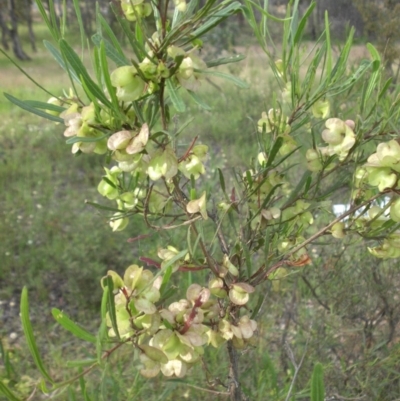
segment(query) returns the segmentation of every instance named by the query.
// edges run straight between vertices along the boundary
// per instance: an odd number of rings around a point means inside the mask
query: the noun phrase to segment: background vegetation
[[[152,249],[157,241],[155,236],[133,243],[128,253],[126,241],[141,234],[143,228],[140,221],[121,233],[113,233],[103,228],[107,223],[107,216],[85,204],[85,200],[97,200],[97,178],[102,174],[101,167],[93,157],[75,158],[68,152],[59,126],[39,120],[10,105],[5,98],[0,98],[0,183],[1,187],[0,252],[2,262],[0,270],[0,323],[1,353],[0,378],[7,382],[16,382],[20,395],[28,397],[39,379],[27,354],[18,317],[19,296],[23,285],[27,285],[31,294],[31,309],[35,330],[42,333],[44,351],[55,376],[61,379],[65,373],[64,359],[84,359],[88,352],[58,327],[49,325],[51,307],[62,309],[79,322],[83,310],[86,322],[93,321],[93,328],[97,325],[96,309],[101,298],[101,286],[92,277],[102,277],[108,269],[120,270]],[[396,400],[400,394],[399,343],[400,298],[398,292],[400,273],[394,261],[383,261],[378,263],[355,241],[344,243],[328,238],[313,250],[313,265],[301,268],[287,279],[263,285],[271,302],[263,312],[259,337],[261,346],[246,359],[249,365],[242,364],[245,390],[252,400],[283,400],[298,363],[305,354],[296,390],[296,399],[309,399],[307,383],[316,360],[324,364],[326,393],[332,399]],[[200,139],[215,144],[211,152],[219,156],[215,166],[228,171],[247,162],[250,154],[254,152],[255,124],[275,90],[266,70],[266,59],[255,51],[251,37],[236,38],[234,23],[222,32],[235,49],[248,55],[246,60],[232,67],[235,73],[252,84],[250,89],[238,89],[223,83],[203,86],[203,96],[216,112],[192,110],[195,119],[191,126]],[[92,400],[151,399],[154,392],[162,395],[157,399],[225,399],[217,394],[207,394],[191,385],[191,377],[208,375],[201,369],[194,370],[186,380],[143,381],[130,361],[122,353],[109,361],[103,377],[92,376],[88,381],[88,393]],[[5,57],[0,56],[0,81],[2,90],[20,98],[47,100],[15,68]],[[58,69],[37,40],[37,51],[26,66],[30,74],[56,91],[65,86]],[[205,356],[214,379],[226,367],[217,353]],[[71,387],[61,394],[55,394],[53,398],[74,400],[75,388]],[[29,27],[22,26],[20,30],[23,47],[28,47]],[[33,26],[37,39],[44,38],[43,27],[34,19]],[[353,60],[363,54],[361,45],[353,51]],[[218,47],[204,51],[219,52]],[[397,63],[396,56],[389,63]],[[31,399],[42,399],[34,394]]]

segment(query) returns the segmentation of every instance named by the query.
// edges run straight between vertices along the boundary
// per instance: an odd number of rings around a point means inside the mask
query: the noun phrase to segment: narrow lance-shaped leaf
[[[35,114],[43,118],[53,121],[57,122],[64,123],[63,119],[57,116],[52,115],[36,108],[31,106],[30,105],[30,104],[24,101],[18,99],[9,94],[5,93],[4,92],[4,96],[11,102],[21,108],[33,114]],[[49,109],[51,109],[50,106]]]
[[[57,41],[59,40],[59,33],[57,28],[54,28],[48,16],[46,9],[44,8],[43,1],[41,0],[36,0],[36,3],[39,11],[43,19],[46,24],[48,29],[53,37],[54,40]]]
[[[247,21],[251,27],[256,37],[258,42],[264,50],[264,52],[267,48],[265,41],[265,36],[262,34],[256,19],[254,11],[252,5],[254,3],[248,0],[244,0],[245,5],[242,9],[243,14]],[[255,5],[256,7],[259,5]]]
[[[208,68],[215,67],[221,65],[227,64],[234,63],[244,60],[246,57],[246,56],[238,54],[239,55],[228,56],[230,57],[225,57],[213,60],[206,61],[206,64]]]
[[[111,207],[102,205],[95,202],[87,201],[85,201],[85,203],[96,208],[96,209],[108,211],[116,213],[116,212],[120,212],[121,213],[125,211],[117,208],[115,208]]]
[[[326,48],[326,71],[327,79],[329,80],[331,76],[332,68],[332,53],[330,37],[330,29],[329,22],[328,13],[326,10],[324,15],[325,21],[325,28]]]
[[[317,363],[314,368],[311,381],[311,401],[324,401],[325,397],[325,393],[323,375],[323,369],[322,364],[318,363]]]
[[[368,84],[365,94],[365,96],[362,103],[365,105],[365,103],[371,96],[373,92],[376,88],[378,84],[378,81],[380,77],[381,67],[381,58],[378,51],[375,48],[372,44],[368,43],[367,42],[367,47],[373,59],[372,66],[372,73],[370,78]]]
[[[344,46],[334,67],[331,73],[331,77],[330,81],[334,83],[338,78],[342,77],[347,67],[347,62],[350,51],[352,47],[354,34],[355,31],[353,27],[350,31],[349,35]]]
[[[106,51],[108,46],[109,47],[113,49],[118,55],[118,59],[124,60],[122,61],[125,63],[120,65],[129,65],[129,62],[127,58],[126,58],[119,41],[103,16],[99,13],[98,13],[97,17],[101,25],[111,42],[109,45],[109,42],[104,38],[104,34],[103,37],[104,42],[105,40],[106,46]]]
[[[81,12],[78,0],[73,0],[73,3],[78,22],[81,39],[81,44],[82,50],[85,46],[85,32],[84,28],[83,23]]]
[[[209,75],[224,79],[231,82],[237,86],[245,89],[249,87],[247,83],[240,79],[232,75],[218,71],[202,70],[195,69],[194,71],[205,75]]]
[[[160,293],[162,298],[165,294],[166,289],[169,282],[170,278],[172,274],[172,266],[169,266],[165,271],[160,289]]]
[[[134,52],[138,60],[141,60],[143,52],[142,51],[136,42],[136,39],[134,35],[131,30],[131,28],[129,22],[120,16],[118,10],[116,10],[112,7],[115,16],[123,31],[125,35],[128,39],[132,49]]]
[[[0,382],[0,395],[1,393],[5,395],[9,401],[21,401],[20,399],[16,397],[6,384],[1,381]]]
[[[103,135],[105,136],[97,137],[81,137],[77,136],[71,137],[70,138],[66,140],[66,144],[72,144],[81,142],[84,143],[98,142],[108,137],[107,135]]]
[[[209,111],[213,109],[209,106],[209,105],[205,103],[197,93],[190,90],[187,91],[187,92],[194,102],[203,109]]]
[[[109,100],[107,99],[102,90],[90,77],[85,67],[79,57],[71,47],[65,40],[61,39],[59,43],[61,52],[63,53],[66,59],[74,70],[77,75],[81,77],[80,81],[86,85],[88,91],[103,103],[112,109],[113,107]]]
[[[107,90],[110,95],[115,110],[119,111],[119,105],[118,100],[116,94],[116,90],[112,85],[109,70],[107,61],[106,56],[106,50],[105,43],[103,40],[100,45],[100,64],[101,70],[103,77]]]
[[[71,78],[76,82],[80,84],[80,81],[78,76],[75,72],[70,66],[70,65],[66,63],[60,52],[49,42],[45,40],[43,42],[46,48],[61,67],[64,71],[66,71]]]
[[[175,83],[172,83],[171,79],[167,79],[169,80],[166,80],[166,85],[168,92],[169,98],[170,96],[171,101],[177,112],[183,113],[186,109],[185,104],[182,99],[178,93],[178,90],[174,84]]]
[[[187,255],[188,250],[186,249],[180,252],[172,258],[166,262],[163,266],[163,270],[165,270],[170,266],[172,265],[177,261],[181,259]]]
[[[225,179],[222,170],[219,168],[217,168],[219,179],[220,187],[223,193],[225,198],[228,202],[230,201],[229,198],[228,193],[227,195],[226,190]]]
[[[266,166],[267,167],[271,166],[275,158],[279,151],[279,150],[283,144],[284,140],[282,137],[278,137],[275,142],[268,156],[268,158]]]
[[[49,103],[33,100],[24,100],[23,102],[27,105],[32,107],[35,108],[46,110],[54,111],[58,113],[64,112],[63,111],[67,108],[60,106],[59,106]]]
[[[113,289],[114,289],[112,277],[110,276],[105,277],[106,285],[108,288],[108,302],[107,300],[108,307],[108,311],[112,326],[113,329],[118,339],[120,339],[118,328],[116,313],[114,296]]]
[[[50,17],[52,26],[52,30],[56,33],[55,34],[59,40],[60,36],[61,38],[61,33],[59,27],[59,19],[56,13],[54,5],[54,0],[48,0],[47,2],[49,10]]]
[[[33,332],[33,331],[29,316],[29,310],[28,291],[26,287],[24,287],[21,294],[20,311],[21,320],[24,333],[27,342],[28,348],[34,360],[36,366],[44,378],[53,383],[53,381],[46,369],[40,356],[39,352]]]
[[[316,3],[312,2],[302,17],[297,29],[294,39],[294,43],[296,44],[300,43],[300,41],[302,37],[304,29],[312,12],[315,7]]]
[[[303,175],[302,177],[295,188],[291,193],[288,199],[285,204],[282,208],[284,209],[285,208],[293,202],[296,198],[300,196],[300,193],[303,187],[307,182],[312,173],[311,171],[307,170]]]
[[[97,359],[93,358],[86,358],[88,359],[74,360],[70,361],[66,361],[66,366],[72,368],[81,367],[85,367],[93,365],[97,363]],[[96,340],[97,342],[97,337]]]
[[[52,314],[55,320],[64,328],[72,333],[76,337],[88,342],[95,343],[96,341],[96,337],[75,323],[67,316],[61,311],[56,308],[52,308]]]
[[[234,1],[226,7],[219,9],[215,10],[215,13],[210,16],[207,22],[203,23],[200,27],[193,32],[192,31],[191,40],[200,37],[210,30],[215,26],[219,24],[222,20],[239,11],[242,7],[240,3],[236,1]]]
[[[102,355],[103,347],[103,343],[107,338],[107,326],[105,316],[102,320],[99,330],[97,334],[96,348],[97,362],[100,366],[101,365],[103,358],[102,360],[103,353]],[[107,289],[107,293],[104,292],[103,294],[106,294],[108,300],[108,288],[105,288],[106,291]]]
[[[108,41],[98,34],[94,34],[92,37],[92,42],[98,47],[100,47],[102,42],[103,44],[104,42],[105,52],[108,58],[112,60],[118,67],[127,65],[131,65],[127,58],[123,55],[122,55],[115,49],[114,44],[112,44]]]

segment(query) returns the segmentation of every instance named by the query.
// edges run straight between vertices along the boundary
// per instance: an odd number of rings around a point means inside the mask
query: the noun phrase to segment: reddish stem
[[[178,163],[182,162],[184,160],[188,157],[189,157],[190,153],[194,146],[196,141],[197,141],[198,137],[199,136],[195,136],[186,152],[185,153],[178,161]]]
[[[179,332],[179,333],[183,335],[184,334],[188,331],[192,324],[197,314],[197,308],[202,306],[203,302],[201,300],[202,296],[200,293],[200,296],[196,299],[190,314],[183,327]]]

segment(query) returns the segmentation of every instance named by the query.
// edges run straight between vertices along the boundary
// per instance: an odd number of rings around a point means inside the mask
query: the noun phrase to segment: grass
[[[100,279],[109,268],[121,272],[142,255],[153,257],[162,240],[155,237],[128,245],[127,239],[143,233],[146,229],[140,221],[132,221],[128,230],[112,234],[107,225],[107,216],[84,204],[86,199],[103,202],[95,189],[103,172],[100,160],[91,156],[73,157],[65,143],[61,126],[48,123],[17,109],[0,97],[0,183],[1,187],[0,252],[2,263],[0,271],[0,318],[4,323],[0,329],[1,342],[5,350],[2,356],[4,367],[0,367],[0,377],[11,383],[20,395],[29,396],[40,378],[27,354],[18,317],[19,296],[23,285],[29,286],[32,320],[46,365],[57,380],[64,380],[80,370],[66,368],[66,360],[79,360],[94,355],[96,350],[72,338],[52,321],[50,307],[60,308],[94,332],[98,325],[98,308],[101,297]],[[398,318],[399,304],[396,290],[400,282],[399,272],[393,263],[384,262],[377,268],[359,244],[346,244],[351,256],[346,256],[336,241],[326,240],[325,246],[314,247],[314,265],[302,268],[283,282],[276,292],[268,282],[261,289],[267,300],[260,322],[258,347],[245,350],[240,360],[245,393],[253,400],[283,400],[295,371],[284,349],[287,343],[298,362],[306,351],[305,361],[300,373],[295,399],[309,400],[307,389],[314,362],[324,363],[327,394],[392,401],[400,391],[400,375],[396,363],[400,351],[398,344]],[[274,87],[269,78],[264,57],[249,50],[247,61],[231,67],[231,72],[249,80],[253,86],[246,91],[213,80],[214,86],[204,83],[201,94],[216,112],[208,112],[191,105],[176,123],[182,123],[188,118],[195,118],[188,129],[190,137],[199,135],[201,142],[210,144],[211,154],[209,184],[213,185],[215,167],[228,169],[246,165],[257,150],[255,123],[261,113],[269,108]],[[196,387],[218,377],[225,381],[228,369],[224,351],[207,350],[204,358],[207,369],[196,367],[184,381],[157,379],[146,381],[138,374],[130,353],[121,349],[106,362],[102,373],[98,370],[87,376],[86,381],[67,387],[53,399],[79,400],[79,387],[85,386],[92,400],[178,400],[227,399],[223,396],[206,392]],[[40,92],[1,55],[0,60],[0,80],[3,90],[21,98],[46,100],[48,96]],[[42,47],[33,61],[25,64],[33,77],[57,92],[68,87],[68,83]],[[177,246],[182,242],[179,237],[167,239]],[[394,337],[387,343],[389,337],[394,326]]]

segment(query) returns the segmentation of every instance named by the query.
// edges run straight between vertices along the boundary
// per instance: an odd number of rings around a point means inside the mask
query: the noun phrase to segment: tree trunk
[[[91,9],[95,9],[96,6],[93,2],[86,0],[84,4],[83,3],[81,8],[80,6],[82,18],[84,30],[87,37],[90,37],[92,34],[92,16]]]
[[[0,18],[1,38],[1,43],[4,50],[9,50],[9,45],[8,43],[10,36],[9,30],[4,16],[3,13],[5,10],[5,6],[4,2],[0,2]]]
[[[11,28],[9,31],[12,42],[13,50],[15,57],[16,57],[21,60],[30,60],[30,57],[23,51],[22,47],[18,33],[18,24],[15,7],[15,0],[11,0],[9,1],[10,7],[10,14]]]
[[[32,13],[31,15],[32,9],[32,4],[31,0],[25,0],[26,6],[26,19],[28,27],[29,37],[30,42],[32,50],[32,51],[36,52],[37,50],[35,40],[35,35],[33,30],[32,21]]]

